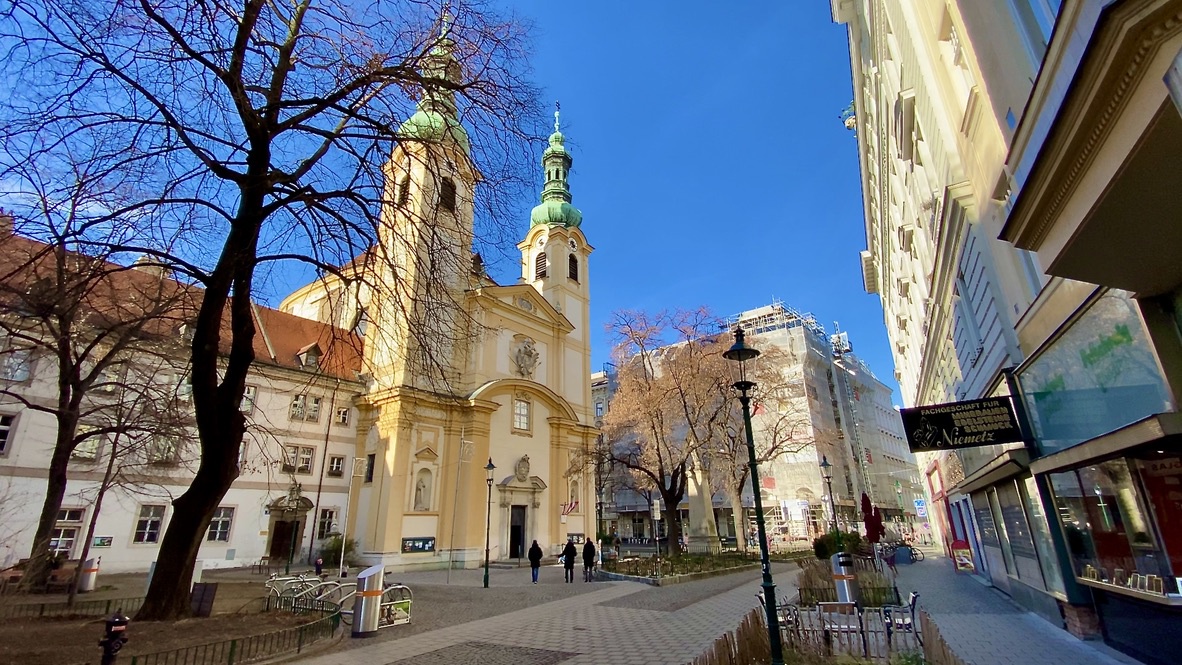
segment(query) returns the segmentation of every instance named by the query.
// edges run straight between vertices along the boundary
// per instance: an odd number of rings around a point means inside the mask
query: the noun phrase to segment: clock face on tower
[[[573,239],[569,239],[568,245],[570,250],[573,252],[573,251],[577,251],[578,247],[577,241],[572,238]]]

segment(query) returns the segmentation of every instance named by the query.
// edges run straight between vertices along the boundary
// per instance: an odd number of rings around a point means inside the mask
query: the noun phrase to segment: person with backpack
[[[562,552],[561,557],[564,568],[564,578],[566,583],[573,583],[574,577],[574,568],[578,553],[573,541],[573,539],[569,539]]]
[[[589,582],[593,580],[593,575],[596,562],[596,547],[589,538],[585,543],[583,550],[584,576],[584,582]]]
[[[536,540],[534,540],[532,545],[528,551],[528,557],[530,564],[533,585],[538,583],[541,561],[543,557],[543,552]]]

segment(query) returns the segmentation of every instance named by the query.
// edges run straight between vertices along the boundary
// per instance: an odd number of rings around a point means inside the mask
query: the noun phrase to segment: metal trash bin
[[[78,583],[77,592],[84,593],[95,591],[101,558],[90,558],[85,561],[81,573]]]
[[[377,634],[381,616],[381,609],[384,581],[384,566],[376,565],[368,568],[359,573],[357,578],[356,593],[354,597],[352,636],[356,638],[371,637]]]
[[[854,565],[854,558],[852,554],[847,552],[839,552],[831,556],[832,575],[836,591],[836,601],[844,603],[860,603],[860,590]]]

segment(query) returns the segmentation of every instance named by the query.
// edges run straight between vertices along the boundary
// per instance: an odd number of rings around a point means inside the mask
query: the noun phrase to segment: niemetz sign
[[[1009,396],[908,408],[900,411],[910,450],[916,452],[959,449],[1022,441],[1022,437]]]

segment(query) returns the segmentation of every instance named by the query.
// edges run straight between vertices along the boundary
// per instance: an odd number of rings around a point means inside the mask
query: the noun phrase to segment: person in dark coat
[[[535,539],[528,552],[528,558],[530,563],[533,585],[538,583],[539,574],[543,552]]]
[[[572,539],[568,539],[568,541],[562,552],[561,556],[564,568],[564,577],[566,583],[573,583],[574,575],[574,568],[578,554],[577,550]]]
[[[586,540],[583,550],[584,576],[584,582],[590,582],[593,578],[593,573],[596,562],[596,548],[594,544],[591,540]]]

